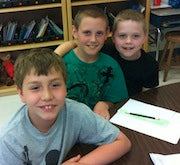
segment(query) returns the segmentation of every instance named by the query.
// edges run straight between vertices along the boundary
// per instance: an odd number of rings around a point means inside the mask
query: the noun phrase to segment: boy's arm
[[[61,56],[63,56],[64,55],[72,49],[76,47],[77,47],[76,41],[72,40],[73,41],[67,41],[58,46],[54,51],[55,53]]]
[[[68,160],[61,164],[62,165],[87,165],[89,164],[80,163],[79,161],[81,157],[82,156],[78,155]]]
[[[111,102],[104,101],[101,101],[97,102],[97,103],[93,109],[93,111],[107,120],[109,120],[110,119],[110,115],[109,110],[112,106],[113,107],[114,104]]]
[[[90,165],[101,165],[108,164],[116,160],[122,156],[129,151],[131,147],[131,143],[127,137],[121,132],[118,136],[116,140],[114,142],[100,146],[91,152],[84,156],[79,160],[79,163],[84,163]]]

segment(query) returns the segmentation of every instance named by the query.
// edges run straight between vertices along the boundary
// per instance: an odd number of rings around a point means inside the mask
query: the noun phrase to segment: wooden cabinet
[[[68,30],[67,23],[66,0],[60,0],[62,1],[57,1],[52,3],[46,4],[40,4],[29,6],[21,6],[17,7],[1,8],[0,11],[0,25],[4,21],[8,21],[13,20],[17,21],[16,20],[16,15],[19,15],[20,18],[17,17],[19,19],[18,22],[23,21],[27,21],[35,19],[35,21],[38,17],[41,17],[41,13],[44,12],[44,15],[47,14],[46,11],[49,10],[49,12],[56,10],[54,14],[56,19],[60,19],[59,22],[61,22],[62,26],[63,34],[63,38],[54,40],[39,42],[33,42],[29,43],[17,44],[16,43],[10,46],[8,45],[6,46],[0,45],[0,53],[4,52],[24,50],[34,48],[44,47],[55,46],[60,44],[64,41],[68,41]],[[0,96],[14,94],[16,93],[16,89],[15,85],[11,86],[0,86]],[[25,20],[28,19],[27,16],[29,16],[29,20]],[[59,13],[59,17],[55,16],[58,15]]]
[[[67,0],[67,14],[68,20],[69,40],[71,40],[73,39],[72,32],[72,19],[74,16],[76,11],[75,10],[77,7],[77,11],[79,7],[87,5],[103,5],[108,6],[106,7],[113,5],[111,4],[115,4],[116,10],[119,12],[123,7],[121,9],[122,4],[124,5],[130,1],[128,0]],[[145,8],[145,17],[147,29],[147,31],[149,31],[150,13],[150,0],[144,0],[142,2]],[[148,39],[147,39],[144,45],[144,50],[147,50],[148,48]]]
[[[66,19],[67,19],[66,10],[66,0],[61,0],[61,2],[46,4],[37,5],[27,6],[23,6],[11,8],[1,8],[0,11],[0,21],[2,16],[3,18],[5,15],[6,14],[11,13],[15,15],[20,12],[20,14],[24,15],[23,14],[23,12],[27,12],[40,10],[53,9],[58,8],[61,13],[62,18],[61,19],[63,20],[61,20],[63,28],[63,32],[64,34],[63,39],[59,40],[50,41],[40,42],[25,44],[21,44],[15,45],[17,44],[10,46],[0,46],[0,52],[13,51],[18,50],[22,50],[34,48],[45,47],[58,45],[62,43],[63,41],[68,40],[67,22]],[[34,17],[36,16],[34,15],[31,16]],[[23,18],[21,19],[27,19],[25,18],[21,17]],[[31,18],[33,19],[35,18]]]

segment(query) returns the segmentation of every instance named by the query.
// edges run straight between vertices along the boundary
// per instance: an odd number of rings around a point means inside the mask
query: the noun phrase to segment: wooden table
[[[131,151],[116,161],[110,164],[113,165],[153,165],[153,164],[150,158],[149,153],[171,154],[176,153],[180,153],[180,141],[176,145],[148,136],[134,131],[117,125],[128,137],[132,143],[132,147]],[[164,86],[146,91],[139,94],[131,98],[151,104],[159,106],[170,109],[175,111],[180,112],[180,83],[177,83],[165,86]],[[94,146],[89,146],[81,144],[77,144],[72,150],[69,155],[69,157],[76,155],[79,153],[83,155],[95,148]],[[112,116],[116,111],[117,109],[121,107],[124,103],[118,103],[112,111]]]

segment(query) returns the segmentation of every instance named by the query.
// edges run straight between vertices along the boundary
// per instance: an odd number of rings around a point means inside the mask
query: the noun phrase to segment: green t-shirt
[[[128,96],[127,89],[122,71],[118,63],[113,59],[109,56],[103,53],[100,53],[100,55],[97,61],[93,63],[86,63],[80,60],[75,54],[73,50],[71,50],[71,51],[64,55],[63,58],[65,62],[67,71],[68,78],[67,85],[68,91],[68,95],[67,97],[84,103],[93,109],[93,108],[98,101],[109,101],[115,103],[115,102],[119,102],[127,98]]]

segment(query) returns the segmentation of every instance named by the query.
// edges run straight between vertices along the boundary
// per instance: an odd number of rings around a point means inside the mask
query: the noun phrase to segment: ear
[[[110,27],[108,25],[106,32],[106,40],[108,38],[110,31]]]
[[[142,44],[142,48],[144,44],[147,40],[148,42],[148,36],[149,35],[145,34]]]
[[[113,33],[111,38],[113,43],[115,43],[115,40],[114,35]]]
[[[24,103],[26,103],[22,90],[17,87],[16,88],[17,92],[20,97],[21,101]]]
[[[148,41],[148,34],[146,33],[144,39],[144,43],[147,39]]]
[[[78,34],[78,30],[73,24],[72,29],[72,33],[74,38],[77,39]]]

